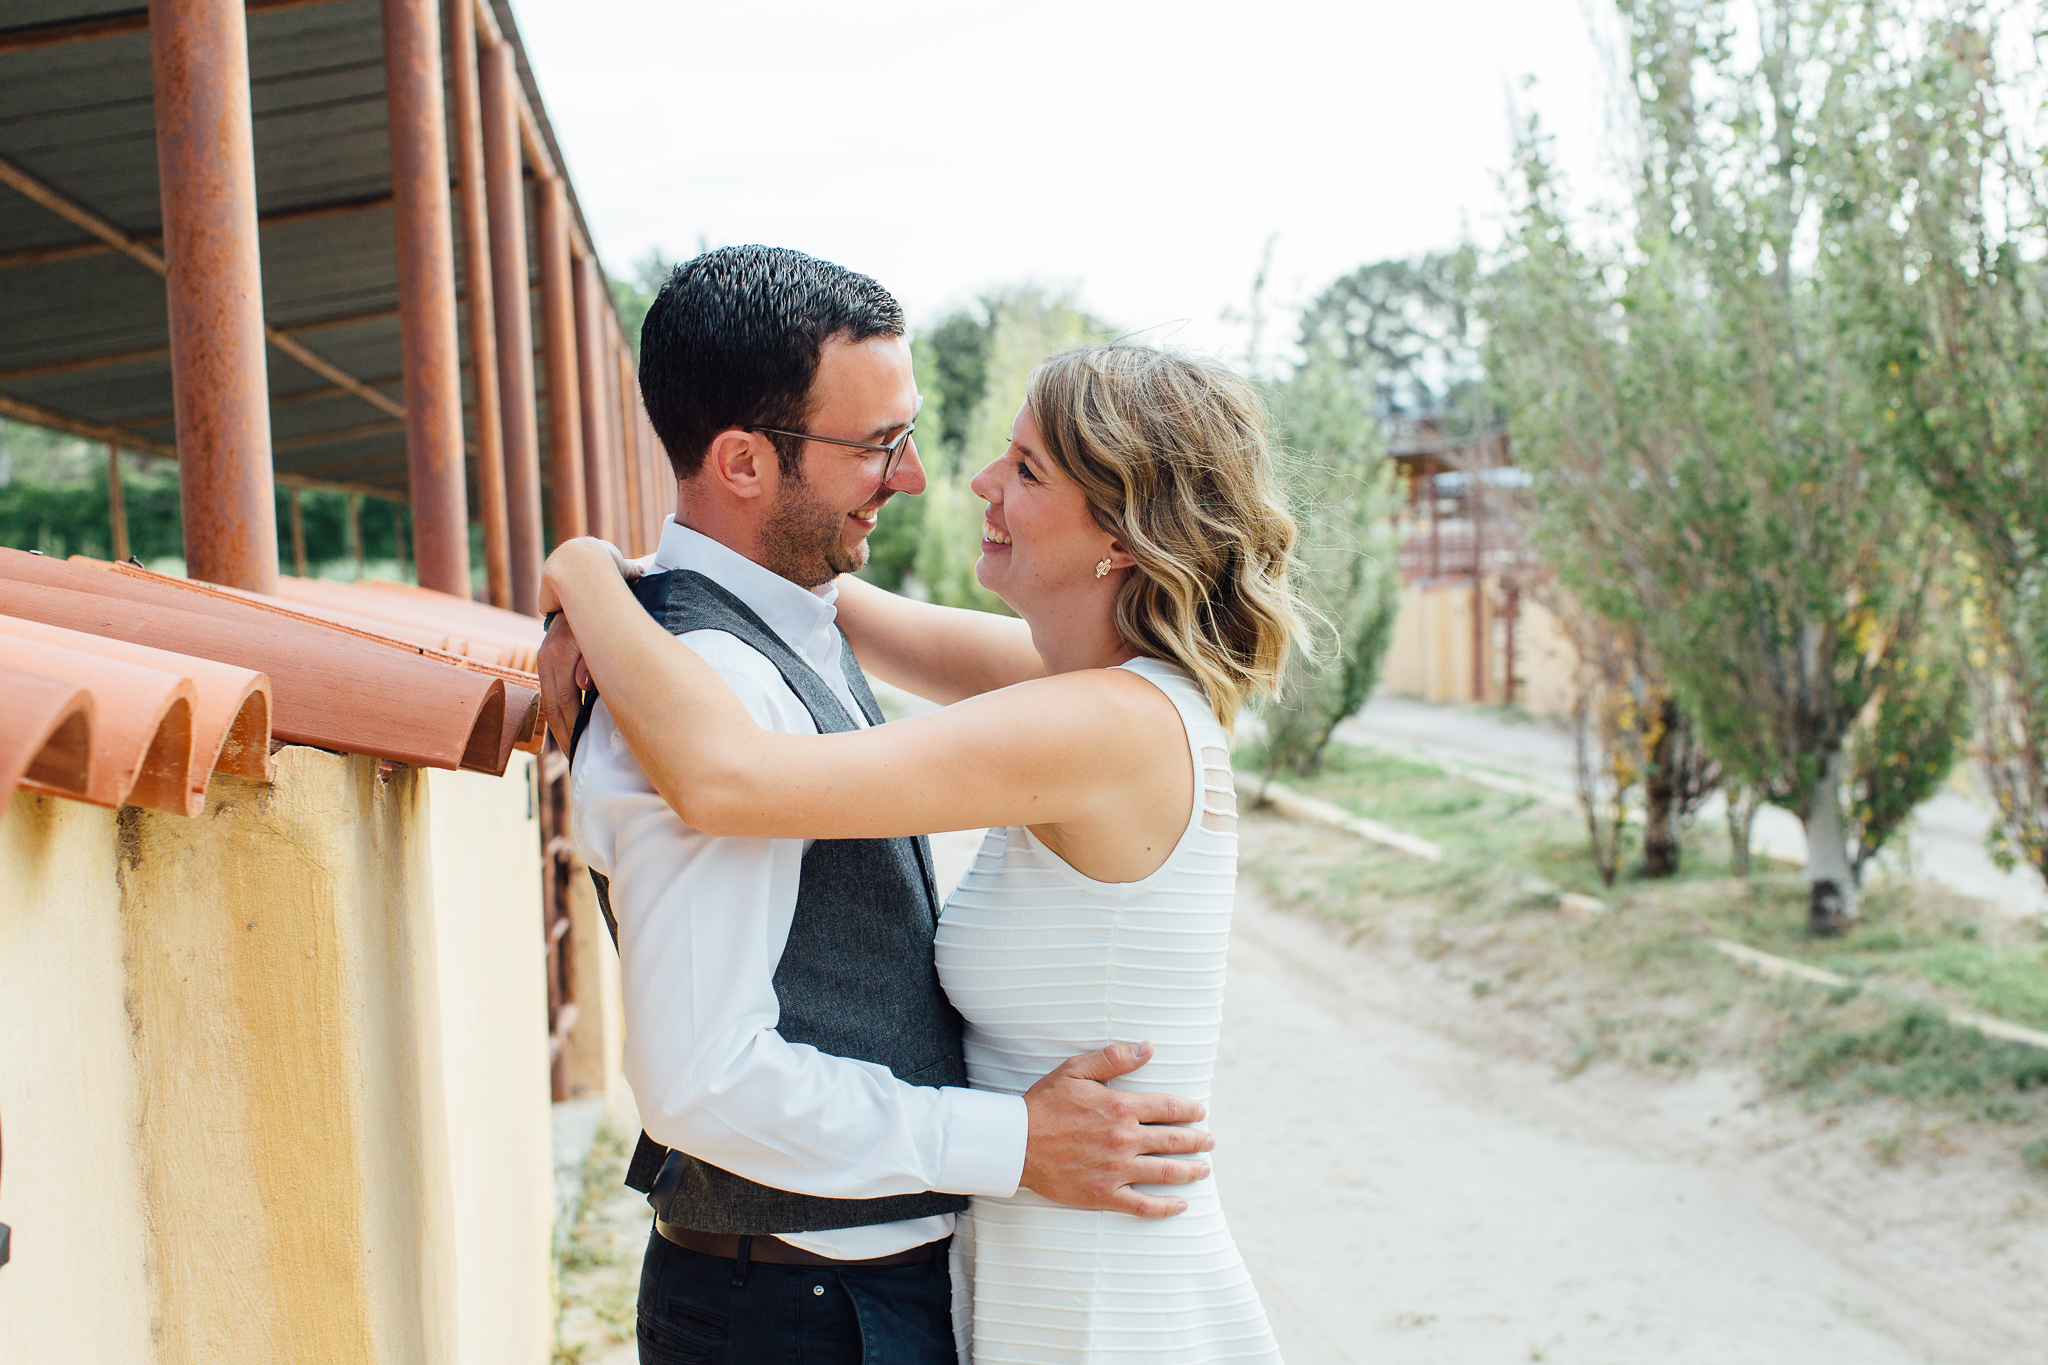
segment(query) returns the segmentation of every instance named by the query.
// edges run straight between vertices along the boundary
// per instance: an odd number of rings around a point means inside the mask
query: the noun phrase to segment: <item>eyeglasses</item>
[[[881,478],[883,484],[889,480],[910,440],[925,399],[921,395],[911,421],[894,439],[886,443],[875,443],[820,436],[804,432],[760,426],[745,428],[750,432],[760,432],[779,435],[810,441],[816,441],[869,452],[882,453],[885,457]]]

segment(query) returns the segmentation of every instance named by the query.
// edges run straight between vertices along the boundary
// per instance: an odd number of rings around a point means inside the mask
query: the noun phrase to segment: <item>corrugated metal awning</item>
[[[165,287],[143,258],[160,252],[160,205],[146,7],[100,0],[7,0],[0,8],[0,163],[0,301],[0,414],[108,437],[145,454],[175,455]],[[265,318],[274,334],[267,354],[275,469],[281,481],[345,486],[403,499],[407,493],[406,433],[380,8],[376,0],[247,0]],[[491,0],[500,30],[514,46],[521,81],[543,141],[557,168],[563,165],[507,3]],[[539,423],[542,479],[550,468],[544,392]],[[109,244],[107,231],[132,241],[135,252]]]

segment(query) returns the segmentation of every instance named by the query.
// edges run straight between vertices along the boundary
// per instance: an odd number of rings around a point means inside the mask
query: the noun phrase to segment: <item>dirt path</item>
[[[1348,945],[1334,930],[1267,906],[1250,882],[1240,882],[1223,1061],[1214,1109],[1225,1204],[1292,1364],[1515,1361],[1885,1365],[1903,1361],[1987,1365],[2048,1360],[2048,1187],[1955,1152],[1936,1168],[1880,1166],[1849,1130],[1754,1101],[1752,1082],[1721,1072],[1674,1082],[1597,1068],[1566,1082],[1516,1038],[1469,1030],[1469,991],[1434,965]]]
[[[1470,1007],[1471,987],[1446,968],[1383,946],[1351,946],[1338,930],[1269,906],[1249,878],[1240,880],[1223,1053],[1213,1111],[1225,1205],[1291,1365],[1491,1365],[1527,1361],[1614,1365],[2036,1365],[2048,1356],[2048,1184],[1964,1149],[1888,1167],[1873,1157],[1855,1120],[1835,1124],[1757,1100],[1753,1078],[1714,1070],[1675,1081],[1599,1066],[1563,1081],[1539,1042]],[[561,1365],[632,1365],[631,1296],[648,1227],[645,1201],[618,1186],[622,1150],[594,1174],[593,1202],[564,1278]],[[941,885],[955,882],[980,841],[979,833],[933,838]],[[1246,818],[1247,843],[1259,840],[1266,817]]]

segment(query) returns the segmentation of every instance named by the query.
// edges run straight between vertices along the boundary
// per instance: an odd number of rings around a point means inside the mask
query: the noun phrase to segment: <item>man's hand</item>
[[[582,693],[593,685],[567,616],[561,615],[552,623],[538,652],[537,669],[540,677],[542,718],[554,735],[559,748],[566,756],[582,701]]]
[[[1119,1044],[1071,1059],[1036,1082],[1026,1093],[1029,1137],[1021,1185],[1056,1203],[1159,1219],[1185,1211],[1184,1200],[1144,1195],[1130,1187],[1136,1184],[1181,1184],[1208,1177],[1208,1162],[1175,1159],[1171,1156],[1207,1152],[1215,1146],[1210,1134],[1190,1128],[1161,1126],[1192,1123],[1204,1117],[1204,1106],[1182,1097],[1111,1090],[1104,1082],[1137,1069],[1152,1057],[1151,1044]]]
[[[630,585],[646,572],[649,560],[628,560],[616,546],[596,538],[580,537],[563,543],[549,558],[543,572],[539,605],[543,613],[559,613],[548,631],[538,654],[537,670],[541,679],[542,719],[554,735],[563,753],[567,754],[584,692],[594,685],[562,604],[556,580],[580,558],[596,563],[608,559],[615,570]]]

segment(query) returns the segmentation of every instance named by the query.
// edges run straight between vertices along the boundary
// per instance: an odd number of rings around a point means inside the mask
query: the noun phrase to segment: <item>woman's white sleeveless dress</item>
[[[1209,1101],[1217,1053],[1238,839],[1227,736],[1194,682],[1173,665],[1142,658],[1121,666],[1155,684],[1174,702],[1185,727],[1201,792],[1180,841],[1160,868],[1142,881],[1111,885],[1081,876],[1022,826],[992,829],[941,916],[935,954],[944,988],[966,1020],[965,1050],[972,1086],[1020,1094],[1061,1061],[1114,1042],[1154,1041],[1154,1059],[1113,1086]],[[1011,1199],[975,1198],[954,1243],[955,1318],[962,1365],[1195,1365],[1199,1362],[1277,1362],[1279,1358],[1262,1306],[1225,1223],[1213,1178],[1189,1185],[1141,1188],[1188,1199],[1188,1211],[1163,1221],[1063,1207],[1022,1189]]]

